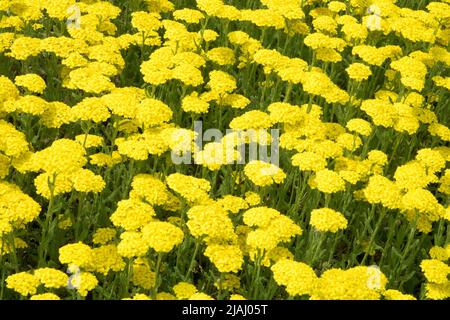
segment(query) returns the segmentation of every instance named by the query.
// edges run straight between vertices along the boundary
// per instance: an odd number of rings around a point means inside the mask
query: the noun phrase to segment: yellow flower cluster
[[[359,63],[352,63],[346,70],[351,80],[352,79],[358,81],[367,80],[372,73],[369,67],[363,64]]]
[[[144,226],[142,230],[142,236],[143,240],[147,243],[149,247],[153,249],[157,252],[168,252],[172,250],[174,246],[178,245],[183,241],[184,235],[181,229],[177,227],[170,223],[166,222],[154,221],[156,222],[151,222]]]
[[[450,271],[450,267],[447,263],[450,257],[450,245],[448,244],[444,247],[433,247],[429,253],[432,259],[422,260],[420,267],[427,281],[425,286],[426,296],[429,299],[437,300],[448,299],[450,296],[450,281],[448,277]]]
[[[15,82],[17,86],[25,88],[31,92],[36,93],[40,93],[42,94],[46,87],[45,81],[38,75],[34,74],[25,74],[27,75],[18,76],[15,78]]]
[[[348,223],[347,219],[340,213],[328,208],[324,208],[320,209],[314,209],[311,213],[310,224],[319,231],[326,232],[328,231],[334,233],[338,231],[346,228]]]
[[[28,195],[22,192],[18,186],[0,180],[0,234],[9,233],[15,229],[21,229],[37,218],[41,211],[40,205]]]
[[[132,275],[133,273],[132,281],[134,285],[141,287],[145,289],[151,289],[154,287],[156,278],[155,279],[155,274],[151,269],[147,261],[139,258],[135,260],[132,269]]]
[[[311,295],[314,291],[315,284],[317,280],[317,277],[313,269],[305,263],[297,262],[285,259],[282,259],[274,264],[271,268],[275,280],[278,284],[286,287],[286,290],[290,296],[294,296]]]
[[[299,226],[288,217],[282,214],[278,211],[274,209],[266,207],[255,207],[244,212],[243,221],[247,226],[255,228],[254,230],[251,229],[246,232],[246,239],[245,246],[252,259],[262,258],[266,254],[265,259],[266,257],[265,263],[268,263],[267,259],[273,258],[279,256],[277,252],[279,244],[288,242],[294,237],[302,234],[303,232],[301,227]]]
[[[185,282],[180,282],[175,285],[172,289],[178,299],[188,299],[197,292],[197,288],[193,285],[189,283]]]
[[[367,186],[362,190],[364,198],[370,203],[374,204],[378,203],[389,209],[399,209],[411,223],[416,223],[419,231],[427,233],[431,231],[432,227],[432,223],[440,219],[444,219],[446,212],[444,207],[427,188],[432,183],[439,182],[436,174],[444,168],[446,164],[446,160],[439,150],[427,148],[419,150],[415,160],[409,162],[397,168],[394,174],[394,181],[377,174],[370,177]]]
[[[0,284],[1,297],[49,300],[77,298],[143,300],[187,300],[292,298],[320,300],[343,299],[382,299],[387,300],[450,299],[448,224],[450,220],[450,126],[448,118],[450,50],[450,0],[417,1],[375,0],[328,1],[268,0],[250,1],[195,0],[96,1],[92,0],[0,1],[0,53],[3,66],[0,79],[0,271],[4,278]],[[225,134],[203,144],[195,127],[200,120],[205,130],[216,129]],[[262,151],[269,146],[275,161],[269,163]],[[192,162],[175,164],[175,157],[186,157]],[[407,288],[407,294],[392,288]],[[256,144],[259,158],[253,157]]]
[[[212,204],[210,205],[199,205],[191,207],[187,213],[188,221],[186,224],[190,232],[194,237],[203,239],[208,243],[235,243],[237,240],[237,236],[234,231],[234,226],[226,211],[216,204]]]
[[[212,244],[207,247],[204,253],[211,261],[217,268],[221,272],[237,272],[240,270],[243,263],[243,255],[241,249],[236,245],[226,245]]]
[[[272,185],[273,183],[280,184],[285,180],[286,176],[282,169],[275,165],[271,164],[259,160],[255,160],[250,162],[245,166],[244,171],[245,175],[256,185],[262,187]]]
[[[0,240],[0,256],[11,254],[14,250],[23,249],[28,248],[28,244],[22,239],[17,237],[8,241],[7,239]]]
[[[17,273],[9,276],[6,281],[7,283],[7,287],[21,294],[22,296],[33,295],[37,292],[37,288],[39,284],[39,279],[33,275],[29,273],[25,272],[20,272],[22,273]]]
[[[190,203],[196,203],[200,204],[209,200],[209,196],[208,194],[211,188],[210,184],[207,180],[203,179],[199,179],[194,177],[176,173],[175,174],[169,175],[166,180],[169,187],[170,188],[179,194]]]

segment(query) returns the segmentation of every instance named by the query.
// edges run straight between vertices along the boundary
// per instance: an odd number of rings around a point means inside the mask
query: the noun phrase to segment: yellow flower
[[[149,247],[154,249],[157,253],[166,253],[172,250],[174,247],[182,242],[184,237],[183,231],[179,228],[175,226],[170,223],[166,222],[155,221],[150,223],[143,227],[142,234],[144,241],[146,241]]]
[[[76,141],[82,145],[83,147],[88,148],[98,147],[102,145],[104,140],[103,137],[95,135],[87,134],[80,134],[82,135],[78,135],[75,137],[75,141]]]
[[[221,99],[219,103],[225,106],[230,106],[235,109],[243,109],[248,106],[251,102],[248,98],[242,95],[238,94],[225,94],[223,98]]]
[[[148,204],[158,206],[160,206],[166,203],[170,197],[170,194],[165,184],[155,176],[147,174],[137,174],[133,179],[131,185],[132,189],[130,192],[130,199],[137,200],[144,200]]]
[[[193,285],[189,283],[185,282],[179,282],[172,288],[177,298],[181,300],[182,299],[188,299],[193,295],[198,292],[197,288]]]
[[[156,294],[156,300],[176,300],[176,297],[169,293],[165,292],[160,292]]]
[[[91,273],[87,272],[82,272],[74,275],[70,282],[71,286],[77,290],[80,295],[80,296],[85,297],[87,296],[88,292],[92,290],[98,285],[98,281],[96,277]]]
[[[238,245],[222,245],[210,244],[206,249],[204,255],[209,258],[219,271],[223,273],[226,272],[238,272],[241,268],[244,261],[242,252]]]
[[[317,171],[310,181],[310,186],[317,189],[322,192],[327,193],[334,193],[339,192],[345,190],[345,181],[340,177],[338,173],[328,169],[324,169]]]
[[[352,52],[353,55],[357,55],[367,63],[371,65],[380,66],[384,63],[385,60],[389,58],[393,58],[401,54],[402,50],[400,46],[393,46],[393,45],[377,48],[372,46],[366,45],[359,45],[353,47]]]
[[[395,172],[394,177],[398,186],[403,189],[408,190],[413,190],[421,188],[425,188],[429,184],[433,182],[437,182],[437,178],[430,172],[428,172],[421,162],[417,161],[412,161],[398,167]]]
[[[182,103],[182,109],[186,112],[200,113],[204,113],[208,112],[210,106],[208,102],[201,99],[198,95],[199,94],[195,92],[183,98]]]
[[[208,51],[207,54],[208,59],[222,66],[227,65],[233,65],[235,61],[234,51],[232,49],[224,47],[217,47]]]
[[[198,203],[210,199],[208,194],[211,188],[210,184],[207,180],[181,174],[176,173],[168,176],[167,179],[167,183],[170,188],[192,203]]]
[[[189,220],[186,224],[193,237],[200,238],[204,238],[207,243],[233,243],[238,239],[234,231],[234,226],[232,221],[228,216],[227,212],[221,207],[217,205],[197,205],[199,206],[194,206],[188,210],[187,215]]]
[[[90,120],[97,123],[106,121],[110,117],[110,113],[105,103],[99,98],[95,98],[86,98],[72,108],[72,112],[77,119],[81,120],[86,121]]]
[[[357,81],[367,80],[372,73],[369,67],[363,64],[359,63],[352,63],[346,70],[350,78]]]
[[[219,36],[219,34],[215,31],[210,29],[206,29],[203,33],[203,35],[200,31],[199,36],[202,37],[205,42],[212,42],[216,40]]]
[[[8,239],[0,240],[0,256],[12,253],[13,248],[13,246],[15,250],[28,248],[28,244],[23,240],[20,238],[15,238],[10,241],[6,240]]]
[[[372,132],[372,128],[370,123],[362,119],[356,118],[354,118],[348,121],[346,126],[349,130],[357,133],[362,135],[363,136],[369,136]]]
[[[234,294],[230,295],[229,301],[230,300],[246,300],[246,298],[241,295],[237,294]]]
[[[369,267],[359,266],[347,270],[335,269],[329,269],[322,274],[317,282],[317,285],[311,298],[315,300],[375,300],[379,299],[384,289],[387,282],[386,276],[376,267],[373,266]]]
[[[336,34],[337,26],[338,26],[336,22],[333,18],[329,16],[321,15],[314,19],[312,23],[316,31],[331,34]]]
[[[75,265],[80,268],[88,268],[92,267],[93,259],[93,252],[91,248],[87,245],[81,242],[77,242],[79,243],[68,244],[64,246],[59,249],[59,258],[60,262],[64,264]]]
[[[173,113],[171,109],[167,105],[160,101],[155,99],[148,98],[141,101],[139,105],[136,106],[135,117],[138,122],[142,125],[152,127],[160,125],[171,120]]]
[[[205,17],[202,12],[201,12],[197,10],[186,8],[178,10],[177,10],[173,12],[173,15],[176,20],[182,20],[188,23],[198,24],[196,23],[198,23],[205,18]]]
[[[332,11],[338,13],[342,11],[345,11],[346,9],[347,8],[345,3],[338,1],[332,1],[328,3],[328,8]]]
[[[148,296],[144,294],[136,294],[132,297],[134,298],[124,298],[121,300],[150,300],[152,299]]]
[[[208,81],[208,86],[210,87],[213,92],[219,95],[226,93],[230,93],[237,88],[237,86],[235,78],[227,73],[220,71],[214,70],[209,73],[210,79],[209,83]]]
[[[424,63],[416,59],[409,57],[404,57],[400,59],[391,63],[391,68],[395,70],[400,72],[401,76],[401,82],[406,86],[416,90],[420,91],[424,88],[425,82],[425,77],[427,73],[427,69]]]
[[[87,193],[88,192],[92,192],[97,193],[101,192],[104,188],[106,184],[102,177],[93,173],[93,172],[87,169],[80,169],[75,171],[70,175],[70,179],[73,184],[73,188],[78,191]]]
[[[442,124],[437,123],[433,123],[428,127],[428,131],[429,131],[431,135],[436,136],[445,141],[449,142],[450,140],[450,128]]]
[[[247,201],[239,197],[234,196],[230,195],[227,195],[222,198],[218,200],[217,199],[217,204],[221,206],[226,210],[230,212],[235,214],[239,212],[240,210],[247,209],[248,205]]]
[[[280,260],[271,267],[275,281],[280,285],[286,286],[286,290],[290,296],[312,295],[317,279],[317,277],[313,269],[309,266],[307,264],[286,259]]]
[[[140,259],[137,259],[133,265],[132,270],[132,275],[133,273],[132,280],[133,284],[134,284],[148,290],[153,288],[156,280],[155,275],[156,277],[155,272],[154,272],[149,268],[151,267],[147,264],[143,258],[141,262]]]
[[[122,258],[119,254],[116,245],[112,244],[107,244],[109,245],[104,245],[100,247],[92,249],[93,255],[93,263],[92,267],[87,270],[90,271],[94,271],[104,274],[102,275],[107,275],[109,271],[113,271],[118,272],[123,270],[125,266],[125,263]]]
[[[179,80],[185,84],[186,85],[195,87],[201,85],[205,82],[204,81],[201,71],[197,68],[190,64],[186,63],[182,63],[178,65],[172,70],[172,77]]]
[[[95,231],[95,232],[92,238],[92,242],[95,244],[102,244],[100,245],[106,244],[112,240],[115,236],[116,234],[116,230],[112,228],[100,228]]]
[[[252,208],[248,210],[244,213],[243,219],[244,223],[250,226],[267,227],[269,226],[273,219],[277,218],[282,214],[276,210],[271,208],[265,207],[255,207],[257,208]]]
[[[212,297],[206,294],[201,292],[196,292],[198,293],[195,293],[191,296],[190,296],[188,300],[215,300]]]
[[[367,160],[371,163],[373,164],[377,164],[383,166],[388,163],[388,158],[386,154],[382,151],[378,150],[371,150],[367,155]]]
[[[258,186],[262,187],[271,185],[274,183],[278,184],[282,183],[285,179],[286,175],[283,170],[275,165],[271,164],[259,160],[250,161],[244,168],[244,172],[248,179]]]
[[[26,224],[31,222],[37,218],[41,210],[40,205],[29,196],[23,193],[16,185],[0,181],[0,233],[8,233],[15,229],[23,228]]]
[[[59,288],[67,286],[68,282],[68,276],[64,272],[51,268],[42,268],[34,270],[34,276],[47,288]]]
[[[11,52],[6,54],[9,56],[14,58],[18,60],[25,60],[29,57],[36,56],[42,52],[41,43],[41,39],[28,37],[26,36],[16,38],[10,48]]]
[[[142,233],[131,231],[126,231],[120,235],[121,240],[117,247],[118,252],[121,256],[129,258],[134,257],[141,257],[146,255],[149,249],[149,246],[146,240],[143,239]]]
[[[150,13],[142,11],[132,12],[131,17],[132,17],[131,22],[134,28],[136,28],[138,31],[153,35],[153,31],[154,32],[161,27],[160,17],[159,14],[155,13]]]
[[[249,191],[250,192],[245,193],[245,200],[249,205],[250,206],[255,206],[260,204],[261,202],[261,198],[257,193]]]
[[[316,172],[325,169],[327,165],[327,162],[325,158],[317,153],[311,152],[306,151],[306,152],[299,153],[293,156],[292,159],[292,165],[297,166],[303,171],[312,171]]]
[[[152,220],[155,213],[153,207],[146,203],[140,200],[136,199],[128,199],[126,200],[122,200],[118,202],[117,209],[113,213],[110,218],[115,226],[124,228],[126,230],[137,230],[141,228]]]
[[[68,124],[75,120],[75,116],[70,107],[64,103],[57,101],[53,101],[55,102],[50,102],[46,104],[44,112],[41,115],[41,121],[43,125],[49,128],[59,128],[64,124]]]
[[[39,284],[39,279],[33,275],[29,273],[25,272],[21,272],[8,276],[6,279],[6,286],[10,289],[12,289],[17,292],[21,294],[22,296],[33,295],[36,293],[37,288]]]
[[[449,282],[448,277],[449,272],[450,274],[450,266],[443,262],[435,259],[428,259],[421,262],[420,266],[424,274],[428,281],[438,284],[446,284]]]
[[[430,282],[425,284],[426,297],[429,299],[435,300],[439,300],[448,299],[450,296],[450,281],[448,281],[444,284],[439,284]]]
[[[283,123],[294,124],[298,123],[307,117],[303,109],[298,106],[292,105],[288,103],[277,102],[269,105],[267,109],[270,113],[270,118],[273,123]]]
[[[357,135],[353,135],[349,133],[344,133],[339,135],[336,139],[336,143],[341,147],[346,150],[352,151],[356,151],[362,144],[361,140]]]
[[[408,294],[404,294],[397,290],[390,289],[388,290],[387,290],[383,293],[384,299],[389,300],[415,300],[417,299],[413,296]]]
[[[317,33],[312,33],[305,37],[304,42],[308,46],[315,50],[322,48],[333,49],[342,52],[346,46],[346,42],[342,39],[335,37],[331,37],[319,32],[315,32]],[[330,28],[329,26],[324,27]],[[325,18],[327,21],[329,19]]]
[[[446,163],[446,159],[443,157],[439,151],[428,148],[418,150],[417,154],[416,159],[421,162],[422,165],[428,170],[433,173],[434,173],[441,170],[441,169],[445,168]]]
[[[374,175],[369,178],[369,181],[366,187],[363,191],[365,198],[368,202],[373,204],[377,203],[382,204],[386,207],[392,209],[398,208],[400,204],[401,193],[401,189],[393,182],[387,178],[383,176],[379,175]]]
[[[348,221],[341,213],[329,208],[323,208],[319,209],[314,209],[311,213],[310,224],[315,228],[320,231],[325,232],[329,231],[330,232],[335,233],[339,230],[342,230],[347,228]]]
[[[43,293],[45,294],[40,294],[34,295],[30,297],[30,300],[62,300],[58,296],[52,293]]]
[[[269,114],[257,110],[253,110],[245,113],[242,115],[233,119],[230,123],[230,128],[236,130],[245,130],[252,129],[256,130],[269,128],[272,124]]]
[[[445,261],[444,262],[448,260],[450,256],[450,245],[447,245],[445,248],[437,246],[432,247],[429,252],[430,255],[432,259],[443,261]]]
[[[259,249],[271,253],[268,251],[275,249],[280,242],[286,242],[290,241],[292,237],[302,234],[302,229],[288,217],[281,214],[281,213],[274,209],[266,207],[257,207],[247,210],[244,214],[243,219],[245,224],[249,226],[255,226],[259,227],[255,230],[248,232],[245,243],[251,251],[251,259],[257,258]]]
[[[225,290],[230,291],[239,290],[241,286],[240,279],[238,275],[227,273],[229,274],[224,274],[222,278],[217,279],[214,284],[216,288]]]
[[[15,81],[16,85],[20,87],[23,87],[34,93],[43,93],[46,87],[46,83],[45,82],[39,75],[35,74],[25,74],[27,75],[16,76]]]

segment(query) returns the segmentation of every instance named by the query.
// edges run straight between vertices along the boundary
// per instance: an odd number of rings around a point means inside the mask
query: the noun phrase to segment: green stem
[[[374,242],[385,216],[387,210],[383,209],[380,214],[379,218],[376,225],[371,237],[367,248],[364,256],[361,262],[361,265],[364,265],[370,253]]]
[[[252,280],[252,284],[251,293],[252,291],[251,297],[252,299],[256,299],[256,295],[259,291],[260,293],[259,287],[259,283],[261,268],[261,263],[264,256],[265,255],[260,253],[262,252],[259,250],[258,249],[257,257],[255,261],[255,268],[256,272],[254,272],[254,276]]]
[[[56,175],[53,175],[53,179],[48,181],[48,185],[50,192],[50,196],[49,203],[45,215],[45,220],[43,226],[42,224],[41,236],[38,248],[38,266],[41,267],[45,266],[45,260],[48,250],[48,243],[47,238],[48,234],[48,230],[52,214],[52,211],[54,203],[54,191]]]
[[[157,261],[155,271],[155,283],[152,294],[152,298],[155,299],[156,299],[156,297],[160,283],[159,279],[160,275],[160,268],[162,260],[162,253],[158,253]]]
[[[195,259],[197,255],[200,243],[200,241],[199,239],[195,239],[195,247],[194,252],[191,258],[191,259],[187,272],[185,276],[185,280],[188,280],[193,269],[195,261]]]
[[[309,264],[312,265],[316,262],[319,257],[318,255],[322,246],[322,244],[326,236],[326,233],[320,231],[317,241],[314,241],[314,242],[313,250],[309,251],[314,253],[307,259],[310,261]]]
[[[293,86],[293,85],[290,81],[287,86],[285,95],[284,100],[284,102],[288,102],[289,101]]]

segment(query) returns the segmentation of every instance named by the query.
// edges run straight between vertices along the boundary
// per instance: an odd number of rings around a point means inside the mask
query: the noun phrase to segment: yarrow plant
[[[379,299],[383,300],[450,299],[450,234],[450,111],[449,0],[359,0],[345,1],[285,0],[141,0],[137,1],[65,0],[0,0],[0,299],[61,300],[190,300],[297,299],[328,300]]]

